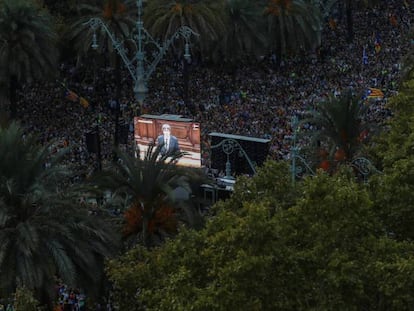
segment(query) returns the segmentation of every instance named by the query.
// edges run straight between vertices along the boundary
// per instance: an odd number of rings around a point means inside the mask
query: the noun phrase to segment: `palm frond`
[[[72,284],[79,282],[79,275],[86,274],[91,283],[82,285],[93,286],[94,281],[100,282],[92,273],[99,274],[99,269],[103,270],[103,259],[116,251],[117,240],[118,236],[107,223],[105,219],[97,216],[91,219],[87,210],[78,205],[80,193],[73,193],[80,188],[67,186],[62,176],[71,176],[71,172],[59,162],[62,158],[59,154],[46,165],[51,157],[47,147],[38,146],[31,135],[24,136],[23,131],[15,122],[6,127],[0,128],[0,258],[0,287],[1,295],[10,295],[18,284],[23,284],[40,295],[42,290],[48,292],[56,275],[60,276]]]
[[[88,23],[91,18],[99,18],[106,26],[114,37],[122,42],[130,38],[135,25],[135,7],[134,3],[130,1],[115,0],[113,1],[106,1],[102,4],[96,5],[84,4],[80,6],[79,10],[81,15],[76,17],[71,21],[70,26],[64,36],[74,43],[75,49],[82,54],[85,54],[91,50],[92,39],[94,34],[97,34],[98,48],[100,53],[108,51],[112,54],[115,50],[107,32],[103,28],[99,28],[94,31]]]
[[[140,239],[148,233],[154,234],[158,235],[163,228],[163,222],[152,222],[162,214],[163,209],[167,209],[172,208],[171,219],[167,217],[163,220],[168,221],[176,218],[179,214],[183,216],[190,215],[185,213],[183,206],[183,202],[175,199],[174,192],[179,186],[191,193],[191,179],[196,175],[186,169],[176,165],[177,161],[186,153],[178,152],[169,156],[161,155],[161,146],[153,146],[149,147],[143,158],[136,158],[118,150],[118,157],[119,161],[104,171],[96,175],[90,182],[92,185],[96,183],[101,191],[104,192],[109,190],[113,196],[119,196],[129,201],[125,201],[126,209],[124,209],[126,220],[124,228],[124,233],[129,237],[133,235],[132,240]],[[155,225],[157,230],[148,229],[145,224],[151,226]],[[149,235],[147,242],[152,239]]]
[[[302,124],[311,124],[313,129],[310,136],[310,145],[315,146],[322,144],[322,147],[328,149],[332,157],[335,152],[339,149],[344,151],[346,159],[349,160],[356,156],[365,142],[361,142],[361,134],[367,130],[372,130],[373,126],[366,120],[367,106],[360,100],[361,96],[352,94],[352,91],[347,91],[338,98],[331,96],[326,100],[318,104],[316,108],[310,112],[310,116],[302,121]],[[310,133],[304,132],[305,137]]]

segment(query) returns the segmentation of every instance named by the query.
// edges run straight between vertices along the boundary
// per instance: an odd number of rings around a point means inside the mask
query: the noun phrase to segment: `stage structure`
[[[156,115],[145,114],[134,118],[134,139],[139,151],[138,151],[141,158],[145,155],[150,145],[157,143],[157,137],[163,134],[162,127],[165,123],[171,126],[171,135],[176,137],[181,151],[188,153],[179,160],[177,164],[180,165],[192,167],[201,167],[200,131],[200,124],[188,118],[185,118],[179,115],[172,115],[170,114]]]
[[[270,140],[266,139],[256,138],[244,136],[227,134],[213,132],[209,134],[211,141],[211,168],[225,173],[224,179],[232,179],[236,175],[243,174],[254,175],[256,171],[256,166],[261,166],[266,159],[269,152],[270,144]]]

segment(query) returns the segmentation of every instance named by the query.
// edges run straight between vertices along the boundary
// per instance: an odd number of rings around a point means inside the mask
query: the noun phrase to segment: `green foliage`
[[[58,51],[56,45],[57,37],[51,15],[45,10],[40,8],[34,1],[28,0],[2,0],[0,8],[0,69],[1,73],[0,80],[0,92],[3,97],[1,101],[5,103],[10,103],[10,117],[14,119],[17,115],[17,89],[19,85],[24,82],[30,82],[37,79],[42,80],[53,77],[57,70]],[[6,110],[6,107],[0,107],[0,110]]]
[[[365,283],[369,284],[369,280],[365,279],[368,271],[364,271],[366,261],[376,260],[370,257],[369,250],[372,246],[378,228],[370,207],[371,203],[365,190],[348,179],[342,176],[332,178],[322,175],[313,180],[308,180],[304,188],[304,195],[295,207],[280,215],[285,222],[281,234],[287,243],[289,250],[294,253],[292,258],[294,275],[299,277],[298,282],[307,282],[305,286],[299,288],[297,294],[304,298],[298,302],[303,310],[307,305],[312,308],[325,310],[332,306],[343,311],[348,305],[351,309],[364,301],[364,289]]]
[[[129,245],[141,243],[147,246],[151,246],[160,242],[167,236],[172,236],[177,232],[179,221],[183,221],[190,225],[200,222],[198,210],[185,202],[176,199],[174,190],[179,186],[191,193],[191,184],[193,180],[200,182],[200,174],[176,165],[177,160],[185,154],[181,151],[171,156],[167,155],[161,157],[159,148],[150,147],[143,159],[134,157],[119,151],[119,161],[97,175],[92,182],[99,190],[104,191],[110,190],[114,196],[120,196],[126,203],[124,230],[124,236]]]
[[[108,50],[111,53],[116,53],[112,41],[102,25],[96,25],[98,26],[95,30],[87,22],[92,18],[97,18],[101,19],[113,37],[121,42],[131,37],[131,33],[135,23],[135,1],[107,0],[95,4],[91,3],[79,5],[79,15],[72,18],[69,27],[65,36],[73,43],[75,48],[79,55],[83,55],[90,51],[93,40],[93,35],[95,32],[98,46],[98,50],[101,54]]]
[[[40,8],[34,1],[26,0],[3,0],[1,4],[0,13],[0,68],[2,68],[2,76],[7,79],[11,76],[15,76],[18,81],[29,81],[46,77],[55,72],[58,55],[56,47],[57,36],[54,28],[52,19],[46,10]]]
[[[412,241],[414,238],[414,221],[413,208],[411,203],[413,199],[414,187],[414,157],[409,157],[404,159],[400,159],[392,165],[392,169],[385,167],[382,175],[375,176],[370,183],[372,190],[373,197],[378,215],[380,216],[384,223],[390,236],[394,236],[399,239],[404,240],[408,239]]]
[[[414,249],[411,243],[398,242],[388,238],[381,223],[376,214],[367,188],[356,183],[346,174],[331,176],[322,174],[306,180],[296,201],[275,212],[269,208],[268,195],[256,194],[256,198],[251,194],[244,204],[235,208],[236,199],[226,200],[216,210],[216,215],[207,222],[206,228],[200,231],[183,231],[175,239],[151,251],[138,248],[109,263],[107,272],[114,283],[116,299],[121,309],[136,306],[137,310],[160,310],[376,310],[408,310],[414,301],[410,294],[414,287],[412,255]],[[267,191],[273,189],[275,172],[268,174],[268,188],[264,182],[266,175],[259,173],[259,181]]]
[[[200,51],[202,55],[216,62],[225,62],[229,64],[236,64],[241,60],[250,59],[252,54],[258,59],[273,49],[279,55],[295,54],[300,51],[320,45],[323,10],[329,10],[330,4],[322,4],[317,1],[304,1],[300,0],[290,1],[288,7],[274,1],[221,0],[207,1],[188,1],[153,0],[144,3],[143,19],[146,28],[153,37],[161,42],[166,41],[182,26],[187,26],[200,35],[197,39],[192,40],[192,49]],[[91,43],[93,32],[85,23],[92,17],[100,17],[113,32],[117,38],[129,38],[132,30],[135,8],[135,1],[129,1],[112,0],[110,1],[99,1],[99,4],[88,4],[79,6],[80,17],[73,22],[68,32],[70,40],[74,42],[76,49],[83,54],[87,52]],[[112,51],[112,45],[103,29],[98,29],[97,33],[100,49]],[[178,41],[173,44],[176,54],[181,54],[182,44]],[[136,46],[128,46],[129,50],[135,50]],[[128,45],[128,40],[123,41]]]
[[[280,57],[289,54],[295,54],[299,51],[303,51],[314,48],[320,45],[321,40],[322,20],[322,15],[318,6],[311,2],[305,0],[283,1],[275,1],[269,0],[264,10],[264,14],[267,19],[268,36],[268,41],[271,49],[275,51]]]
[[[148,2],[145,8],[144,15],[144,21],[149,32],[156,38],[163,41],[170,37],[182,26],[187,26],[200,35],[199,40],[194,40],[195,46],[199,46],[202,53],[210,49],[212,42],[215,42],[220,36],[220,34],[225,32],[225,28],[222,11],[222,7],[223,1],[205,1],[199,0],[195,1],[189,0],[172,1],[168,0],[154,0]]]
[[[15,311],[36,311],[38,310],[37,305],[38,307],[39,303],[34,297],[32,292],[26,288],[25,287],[16,288],[14,308]]]
[[[402,83],[398,95],[392,98],[390,102],[390,107],[394,114],[388,125],[389,130],[378,140],[374,150],[384,174],[373,180],[372,185],[376,210],[385,223],[388,232],[403,240],[407,239],[414,240],[414,215],[412,205],[412,194],[414,190],[414,134],[414,111],[412,103],[414,102],[414,76],[412,68],[414,63],[411,57],[407,59],[405,79]]]
[[[393,165],[401,159],[407,159],[413,155],[413,147],[414,111],[412,103],[414,102],[414,74],[407,73],[407,79],[401,83],[398,95],[395,96],[390,99],[390,108],[393,113],[393,117],[388,124],[389,131],[385,133],[379,141],[379,145],[376,149],[378,155],[382,160],[384,169],[392,169]]]
[[[301,122],[312,124],[314,129],[310,133],[305,131],[304,135],[311,135],[310,144],[310,150],[314,158],[319,156],[318,152],[324,149],[327,151],[330,160],[343,161],[351,161],[356,156],[361,154],[363,148],[367,141],[366,138],[361,140],[361,134],[365,134],[369,137],[374,134],[374,126],[365,120],[368,106],[360,100],[360,96],[352,94],[350,90],[338,97],[331,96],[325,101],[319,103],[316,108],[309,113],[312,115]],[[334,153],[341,152],[341,155]],[[321,161],[321,159],[316,160]]]
[[[241,61],[245,61],[252,54],[257,59],[266,54],[265,48],[267,41],[263,19],[261,15],[262,7],[257,1],[243,0],[229,0],[224,2],[223,12],[226,31],[222,33],[215,50],[213,53],[213,58],[218,58],[216,62],[229,62],[235,64]]]
[[[292,205],[299,191],[300,185],[296,189],[291,187],[291,177],[288,164],[285,162],[266,161],[263,165],[257,169],[257,172],[254,178],[244,177],[245,176],[238,177],[233,194],[229,200],[224,203],[219,202],[213,209],[215,210],[222,209],[223,204],[228,208],[230,208],[236,212],[240,211],[244,203],[249,202],[253,203],[258,202],[267,206],[270,210],[275,211],[280,209],[284,209]]]
[[[13,122],[9,127],[0,129],[0,295],[8,296],[19,286],[24,286],[35,293],[36,297],[54,297],[55,276],[59,276],[69,286],[80,286],[93,289],[102,279],[104,258],[113,254],[117,244],[117,235],[103,218],[89,216],[87,207],[79,205],[79,195],[67,182],[71,174],[68,168],[60,164],[63,153],[50,154],[50,146],[37,146],[35,137],[25,135],[23,129]]]

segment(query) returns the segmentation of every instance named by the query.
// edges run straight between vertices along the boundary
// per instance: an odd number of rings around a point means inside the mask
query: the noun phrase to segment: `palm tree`
[[[323,18],[326,18],[331,15],[333,7],[337,4],[338,0],[310,0],[310,3],[315,6],[318,7],[321,12]]]
[[[96,1],[96,5],[86,4],[80,6],[80,10],[81,16],[72,23],[68,31],[68,36],[74,43],[75,48],[81,56],[85,55],[91,50],[94,34],[96,35],[98,52],[102,54],[108,52],[112,56],[115,63],[116,99],[116,106],[114,120],[115,125],[114,138],[114,146],[117,147],[119,139],[119,122],[121,91],[121,62],[120,57],[115,50],[113,43],[108,34],[102,27],[95,30],[87,23],[91,18],[100,18],[105,24],[107,28],[115,39],[122,42],[130,38],[135,25],[135,21],[133,17],[134,7],[134,2],[130,0],[123,1],[121,0],[106,0],[104,1]]]
[[[262,6],[257,1],[241,0],[225,0],[224,11],[226,30],[219,40],[218,49],[221,53],[220,58],[220,63],[223,57],[227,62],[235,63],[245,59],[253,55],[257,59],[265,54],[266,37],[263,35],[264,31],[264,24],[261,15]]]
[[[272,50],[280,57],[288,53],[298,53],[296,52],[315,48],[319,46],[321,41],[322,17],[319,7],[315,5],[312,1],[304,0],[269,0],[267,6],[265,7],[264,14],[267,18],[267,22],[270,48]]]
[[[134,2],[130,0],[100,0],[93,4],[83,4],[79,6],[79,10],[80,16],[75,18],[72,22],[68,31],[67,36],[74,44],[74,46],[81,56],[86,55],[91,49],[93,34],[97,35],[98,52],[103,53],[108,52],[112,55],[116,55],[115,49],[109,36],[102,27],[94,30],[87,22],[92,18],[98,18],[103,21],[113,36],[120,41],[130,38],[135,22],[133,15],[134,9]]]
[[[336,0],[324,0],[318,1],[321,6],[329,9],[337,5],[340,11],[345,12],[346,19],[347,33],[347,39],[350,44],[353,40],[354,36],[354,26],[353,28],[354,19],[353,15],[354,13],[355,7],[366,7],[373,6],[379,3],[379,0],[348,0],[344,1]]]
[[[152,34],[153,37],[160,41],[164,41],[171,37],[181,26],[189,26],[194,32],[199,34],[196,47],[201,54],[210,52],[214,43],[219,39],[221,34],[225,32],[225,27],[223,18],[221,1],[216,0],[212,1],[194,0],[179,0],[175,1],[167,0],[154,0],[148,2],[144,12],[144,21],[148,31]],[[188,64],[185,59],[183,62],[183,96],[184,104],[195,114],[194,107],[190,102],[188,92],[189,86],[189,71]],[[176,55],[178,50],[182,51],[182,44],[177,44]]]
[[[367,142],[368,135],[373,135],[373,125],[365,120],[368,105],[362,102],[361,97],[355,96],[349,91],[343,94],[338,98],[331,96],[326,100],[317,105],[316,109],[311,112],[311,116],[302,122],[312,124],[311,141],[311,146],[317,146],[318,155],[329,157],[337,162],[351,161],[361,151],[361,147]],[[325,155],[320,154],[321,148],[326,151]]]
[[[149,32],[156,38],[163,41],[168,38],[178,30],[182,26],[187,26],[200,35],[200,40],[197,42],[203,52],[210,50],[212,42],[218,39],[225,30],[225,25],[223,20],[222,1],[215,0],[211,1],[195,0],[179,0],[175,1],[169,0],[154,0],[148,2],[144,12],[144,22]]]
[[[38,146],[35,137],[25,134],[22,128],[14,122],[7,127],[0,127],[0,291],[0,295],[6,297],[22,286],[34,291],[39,299],[44,303],[53,298],[56,277],[61,278],[66,284],[90,289],[99,288],[103,274],[103,260],[114,253],[117,235],[103,218],[90,216],[86,207],[79,205],[79,196],[69,184],[70,170],[61,164],[62,153],[51,154],[52,146]]]
[[[36,5],[34,1],[26,0],[3,0],[1,3],[0,14],[0,69],[2,73],[0,82],[10,103],[10,110],[12,118],[15,118],[17,114],[17,90],[21,83],[52,76],[56,72],[58,55],[56,45],[56,41],[57,37],[53,25],[51,16],[43,9]]]
[[[96,184],[104,191],[109,190],[116,196],[122,197],[127,202],[124,212],[124,218],[123,233],[126,241],[133,245],[138,242],[142,243],[146,246],[151,246],[162,240],[167,236],[171,236],[177,233],[178,226],[183,220],[191,224],[198,220],[198,211],[179,200],[176,200],[174,190],[179,186],[191,193],[191,183],[192,177],[200,177],[198,173],[176,165],[177,160],[183,156],[184,152],[178,152],[169,157],[160,155],[160,148],[151,145],[144,158],[136,158],[125,153],[119,151],[119,160],[109,170],[98,174],[92,184]]]

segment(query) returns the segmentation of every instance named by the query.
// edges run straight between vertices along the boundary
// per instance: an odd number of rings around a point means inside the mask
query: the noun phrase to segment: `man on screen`
[[[171,135],[171,126],[168,124],[163,124],[162,127],[163,135],[158,136],[157,141],[157,145],[161,147],[160,154],[164,156],[165,155],[173,154],[179,151],[180,151],[178,140],[176,137]]]

